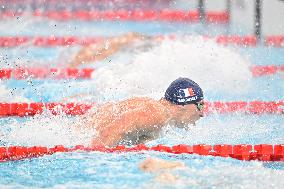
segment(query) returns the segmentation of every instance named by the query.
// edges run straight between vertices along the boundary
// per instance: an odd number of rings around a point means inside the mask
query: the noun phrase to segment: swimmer
[[[94,146],[102,145],[111,147],[119,144],[130,145],[134,145],[144,143],[151,140],[157,139],[162,128],[168,124],[174,125],[178,127],[187,129],[190,124],[194,125],[196,121],[203,117],[204,98],[202,90],[197,83],[187,78],[178,78],[170,84],[170,85],[167,89],[163,98],[159,100],[155,100],[147,97],[138,97],[115,103],[108,103],[97,107],[95,111],[90,117],[86,118],[85,126],[95,128],[97,132],[97,137],[93,139],[92,144]]]
[[[94,44],[92,44],[83,48],[76,54],[74,58],[71,62],[70,67],[76,67],[85,64],[94,63],[92,62],[104,60],[112,55],[125,48],[133,48],[132,44],[144,41],[152,41],[152,37],[140,34],[140,33],[131,32],[120,36],[116,37],[109,38],[107,39]]]

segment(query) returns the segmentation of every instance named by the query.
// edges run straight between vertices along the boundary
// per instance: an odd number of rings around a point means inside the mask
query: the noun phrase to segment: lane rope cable
[[[94,74],[96,69],[92,68],[81,68],[83,69],[75,68],[63,68],[61,69],[57,68],[35,67],[31,67],[29,68],[0,68],[0,80],[4,80],[13,79],[17,80],[32,79],[92,79],[92,74]],[[255,65],[250,68],[253,77],[273,76],[274,75],[280,73],[278,74],[283,74],[284,72],[284,65],[271,65],[261,66]]]
[[[0,18],[15,17],[25,16],[44,17],[55,20],[63,21],[78,20],[91,21],[95,20],[102,21],[154,21],[179,22],[199,22],[200,20],[198,11],[194,10],[189,11],[164,9],[160,10],[127,10],[121,9],[119,10],[94,10],[90,11],[86,10],[76,10],[72,11],[66,10],[59,10],[45,11],[37,10],[29,12],[20,12],[9,10],[4,11],[0,13]],[[210,23],[216,23],[225,24],[229,22],[229,13],[225,11],[209,11],[205,13],[205,20]]]
[[[53,102],[45,103],[8,103],[2,102],[0,105],[0,117],[19,116],[21,117],[26,116],[32,116],[42,114],[46,111],[50,112],[54,115],[64,114],[69,115],[82,115],[88,112],[96,103],[91,104],[73,103],[57,103]],[[205,115],[216,114],[242,113],[253,114],[275,114],[284,115],[284,101],[252,101],[248,102],[244,101],[240,101],[224,102],[217,101],[215,102],[205,102],[204,111]]]
[[[108,38],[104,37],[89,37],[67,36],[0,36],[0,47],[17,47],[23,45],[31,45],[39,47],[45,47],[66,46],[70,46],[79,45],[84,46],[96,43]],[[235,45],[251,47],[256,47],[258,43],[256,37],[251,35],[244,36],[232,35],[220,35],[216,36],[203,36],[204,39],[215,39],[217,43],[224,45]],[[284,47],[284,38],[283,34],[278,36],[268,36],[264,37],[264,45],[271,47]],[[153,38],[156,40],[162,40],[166,38],[174,40],[178,37],[173,34],[169,35],[158,35]]]
[[[0,162],[12,161],[19,160],[27,158],[32,158],[39,157],[45,155],[50,155],[59,152],[65,152],[84,151],[88,152],[93,151],[108,153],[117,152],[115,153],[128,152],[155,151],[160,152],[178,154],[196,154],[204,156],[210,156],[229,157],[245,161],[255,160],[262,161],[284,161],[284,144],[277,144],[273,145],[269,144],[263,144],[253,145],[247,144],[231,145],[225,144],[213,145],[201,144],[190,146],[185,144],[181,144],[177,145],[171,147],[160,144],[156,146],[148,147],[142,144],[132,147],[127,147],[123,145],[115,146],[117,147],[109,148],[104,146],[86,147],[82,145],[78,145],[71,148],[65,147],[62,145],[58,145],[52,148],[44,147],[40,146],[26,147],[20,146],[0,147]]]

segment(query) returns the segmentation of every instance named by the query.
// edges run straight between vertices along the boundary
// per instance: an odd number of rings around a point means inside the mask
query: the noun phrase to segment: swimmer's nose
[[[204,115],[203,111],[200,111],[199,115],[200,117],[204,117]]]

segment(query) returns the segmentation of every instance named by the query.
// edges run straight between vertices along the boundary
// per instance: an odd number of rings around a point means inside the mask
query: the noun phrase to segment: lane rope
[[[70,115],[82,115],[88,112],[96,103],[91,104],[73,103],[57,103],[53,102],[47,103],[8,103],[2,102],[0,105],[0,117],[19,116],[21,117],[26,116],[31,116],[43,114],[44,111],[48,111],[55,115],[63,114]],[[284,101],[248,101],[250,102],[241,101],[223,102],[217,101],[215,102],[205,102],[204,111],[205,115],[216,114],[242,113],[255,114],[275,114],[284,115]]]
[[[159,144],[158,146],[148,147],[142,144],[132,147],[127,147],[123,145],[115,146],[117,147],[109,148],[104,146],[86,147],[82,145],[78,145],[71,148],[65,147],[62,145],[58,145],[52,148],[44,147],[40,146],[26,147],[20,146],[0,147],[0,162],[20,160],[27,158],[33,158],[42,156],[46,155],[50,155],[59,152],[64,152],[85,151],[87,152],[94,151],[106,153],[137,152],[146,151],[154,151],[166,153],[181,154],[196,154],[204,156],[211,156],[215,157],[217,156],[226,158],[231,157],[239,160],[248,161],[254,160],[263,161],[284,161],[284,144],[277,144],[273,145],[269,144],[261,144],[255,145],[245,144],[231,145],[225,144],[213,145],[201,144],[190,146],[185,144],[181,144],[173,146],[172,147]]]
[[[45,47],[68,46],[72,46],[79,45],[84,46],[100,42],[101,41],[107,39],[106,37],[89,37],[67,36],[10,36],[0,36],[0,47],[17,47],[23,45],[32,45],[38,47]],[[215,39],[216,42],[223,45],[235,45],[251,47],[256,47],[258,43],[256,37],[250,35],[246,36],[230,35],[221,35],[217,36],[204,36],[204,39]],[[273,47],[284,47],[284,36],[267,36],[263,45]],[[154,40],[162,40],[166,38],[174,40],[179,36],[171,34],[172,35],[158,35],[154,37]]]
[[[261,66],[255,65],[251,67],[251,71],[253,76],[256,77],[267,76],[271,76],[277,74],[277,73],[284,74],[284,65],[269,65]]]
[[[279,47],[284,47],[284,35],[280,35],[276,36],[266,36],[265,39],[265,44],[266,46]]]
[[[199,22],[200,19],[198,11],[194,11],[172,10],[168,9],[156,10],[122,10],[94,10],[90,11],[86,10],[76,10],[72,11],[66,10],[61,10],[44,11],[38,10],[31,12],[26,12],[4,11],[0,14],[0,18],[15,17],[30,15],[37,17],[48,17],[46,18],[62,21],[78,20],[91,21],[95,20],[104,21],[155,21],[178,22]],[[205,21],[212,23],[219,23],[224,24],[229,22],[229,14],[224,11],[209,11],[205,13]]]
[[[45,47],[68,46],[73,46],[77,45],[84,46],[100,42],[101,41],[107,39],[106,37],[89,37],[67,36],[10,36],[0,36],[0,47],[17,47],[23,45],[30,45],[38,47]],[[254,36],[247,35],[249,36],[227,35],[221,35],[213,37],[208,36],[204,36],[204,39],[214,39],[218,44],[227,45],[236,45],[250,47],[255,47],[258,45],[257,38]],[[265,36],[264,39],[264,45],[270,47],[284,47],[284,36]],[[173,40],[177,38],[177,36],[172,34],[170,35],[158,35],[153,38],[156,40],[162,40],[168,38]]]
[[[73,68],[66,68],[62,69],[54,68],[35,67],[33,68],[14,68],[16,69],[8,68],[0,68],[0,79],[14,79],[19,80],[31,78],[44,79],[91,79],[92,73],[96,70],[92,68],[85,68],[81,69]]]
[[[96,72],[94,68],[81,68],[83,69],[75,68],[61,68],[63,69],[55,68],[37,67],[33,67],[31,68],[0,68],[0,79],[3,80],[13,79],[18,80],[22,80],[31,78],[36,79],[92,79],[92,74]],[[251,70],[253,77],[272,76],[279,73],[280,74],[284,73],[284,65],[273,65],[259,66],[255,65],[251,67]]]

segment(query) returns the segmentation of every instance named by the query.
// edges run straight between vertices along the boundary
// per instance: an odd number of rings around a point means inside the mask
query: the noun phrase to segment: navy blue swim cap
[[[191,104],[197,102],[198,102],[204,99],[203,94],[203,92],[199,85],[193,81],[187,78],[178,78],[170,84],[165,93],[165,99],[170,102],[174,104],[181,105]]]

